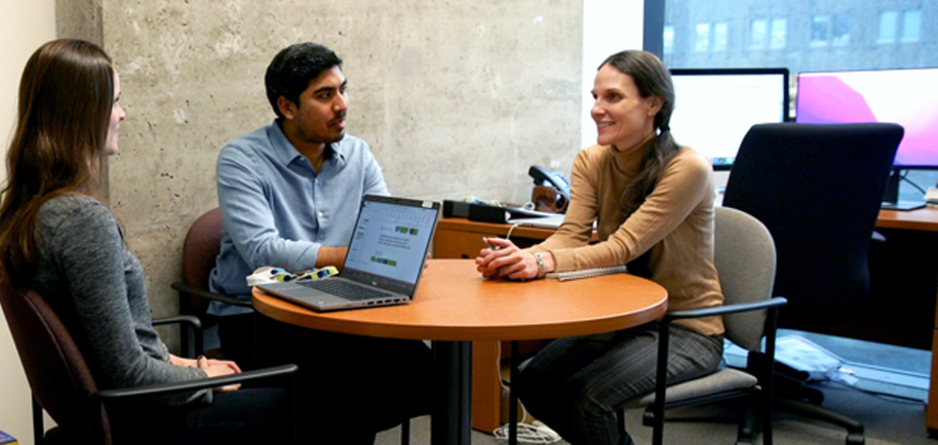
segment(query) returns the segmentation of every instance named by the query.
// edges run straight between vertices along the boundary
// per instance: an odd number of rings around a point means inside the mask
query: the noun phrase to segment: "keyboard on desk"
[[[388,292],[375,289],[346,280],[330,279],[322,280],[306,280],[296,281],[296,283],[307,287],[325,292],[353,301],[368,300],[395,296]]]

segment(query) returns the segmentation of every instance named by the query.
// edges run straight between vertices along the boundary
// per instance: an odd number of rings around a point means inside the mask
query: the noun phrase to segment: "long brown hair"
[[[100,182],[99,178],[114,98],[114,70],[111,58],[98,46],[87,41],[64,39],[49,42],[40,47],[29,59],[23,73],[19,90],[17,123],[7,155],[7,181],[2,193],[0,214],[0,278],[14,285],[22,284],[33,274],[37,254],[36,221],[39,208],[51,198],[70,193],[93,194]]]
[[[635,50],[628,50],[611,55],[600,65],[599,69],[608,64],[620,72],[631,76],[642,98],[659,97],[662,102],[661,110],[655,115],[654,124],[657,134],[645,150],[638,174],[627,187],[622,198],[622,214],[626,217],[635,211],[652,192],[664,168],[678,152],[680,148],[671,136],[669,124],[675,101],[674,89],[669,71],[661,61],[652,53]]]

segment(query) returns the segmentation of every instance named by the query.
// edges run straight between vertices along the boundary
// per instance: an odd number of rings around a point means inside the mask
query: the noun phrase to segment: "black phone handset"
[[[529,174],[534,180],[535,186],[552,186],[559,192],[556,198],[556,209],[565,209],[570,199],[570,183],[563,175],[557,172],[551,172],[537,165],[532,165],[529,170]]]

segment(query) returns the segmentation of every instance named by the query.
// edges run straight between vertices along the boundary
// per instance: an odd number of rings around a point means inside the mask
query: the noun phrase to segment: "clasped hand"
[[[237,374],[242,372],[240,368],[234,361],[213,359],[201,356],[197,359],[188,359],[179,357],[171,354],[170,357],[172,363],[178,366],[189,367],[196,367],[204,371],[209,378]],[[230,392],[240,389],[241,384],[233,384],[214,388],[216,392]]]
[[[481,250],[479,256],[475,260],[479,272],[486,278],[505,278],[515,280],[525,280],[537,278],[539,272],[536,259],[532,253],[521,250],[509,240],[497,238],[488,238],[487,241],[490,246]]]
[[[204,371],[210,378],[220,376],[237,374],[242,372],[238,365],[233,361],[225,360],[210,359],[203,356],[197,360],[198,367]],[[239,384],[233,384],[214,388],[215,391],[222,392],[229,392],[238,390],[242,386]]]

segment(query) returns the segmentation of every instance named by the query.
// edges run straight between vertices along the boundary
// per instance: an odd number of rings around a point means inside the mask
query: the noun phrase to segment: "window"
[[[850,37],[850,16],[847,14],[835,14],[832,29],[832,45],[845,45],[849,43]]]
[[[728,23],[717,23],[714,25],[713,48],[713,52],[721,52],[726,51],[728,42]]]
[[[787,24],[787,19],[772,19],[769,48],[773,49],[782,49],[786,47]]]
[[[767,31],[767,21],[763,19],[752,20],[751,26],[750,41],[749,49],[763,49],[766,47]]]
[[[696,25],[695,52],[705,52],[709,51],[710,41],[710,23],[701,23]]]
[[[921,10],[908,10],[903,13],[902,35],[901,40],[903,42],[915,42],[919,41],[921,29]]]
[[[880,13],[879,20],[879,29],[877,42],[882,43],[888,43],[895,42],[897,31],[897,23],[898,13],[895,11],[884,11]]]
[[[751,67],[756,68],[787,67],[793,75],[805,71],[832,71],[938,67],[938,33],[928,31],[938,25],[938,1],[906,0],[865,0],[835,1],[801,0],[747,0],[740,2],[709,0],[658,0],[657,6],[663,7],[662,20],[656,26],[669,47],[663,58],[667,66],[677,68]],[[720,58],[700,57],[706,53],[718,54]]]
[[[669,54],[673,53],[674,45],[674,26],[668,25],[664,27],[663,44],[663,54]]]
[[[830,17],[825,15],[820,16],[814,16],[812,21],[811,34],[811,46],[827,45],[830,39]]]

